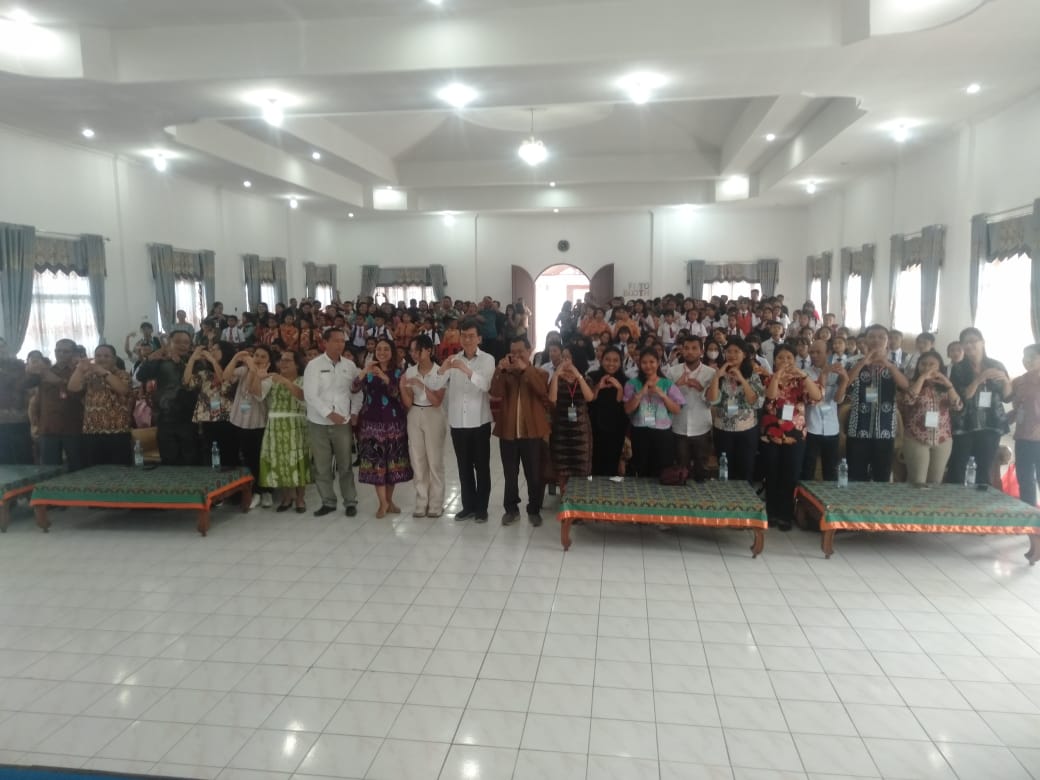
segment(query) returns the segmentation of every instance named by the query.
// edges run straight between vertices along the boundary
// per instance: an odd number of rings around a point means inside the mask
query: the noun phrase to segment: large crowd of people
[[[995,475],[998,446],[1015,422],[1015,455],[1022,500],[1035,505],[1040,452],[1040,344],[1025,349],[1022,374],[1012,381],[1005,366],[987,356],[982,332],[968,327],[940,355],[931,334],[921,333],[904,353],[903,334],[875,324],[856,334],[808,303],[791,312],[782,297],[698,300],[679,294],[650,300],[565,303],[544,345],[530,344],[532,312],[522,299],[503,308],[494,300],[383,303],[302,300],[259,306],[239,318],[215,304],[197,332],[183,311],[160,337],[148,322],[126,338],[123,357],[108,343],[88,352],[69,339],[56,342],[52,360],[37,352],[20,362],[0,339],[0,463],[64,464],[71,470],[102,464],[132,464],[134,427],[155,427],[162,464],[246,466],[256,479],[256,503],[305,512],[305,488],[314,483],[322,504],[313,514],[357,513],[357,482],[374,487],[380,518],[402,512],[394,497],[397,484],[414,482],[413,516],[437,518],[447,510],[444,459],[449,431],[457,462],[461,502],[454,519],[487,522],[491,490],[491,438],[496,436],[504,478],[502,523],[509,525],[521,518],[520,468],[527,484],[525,515],[537,527],[547,487],[565,491],[568,480],[593,475],[655,477],[676,466],[698,482],[722,474],[762,486],[770,523],[786,531],[793,521],[795,484],[801,479],[836,480],[843,457],[854,481],[962,482],[971,461],[983,482]]]

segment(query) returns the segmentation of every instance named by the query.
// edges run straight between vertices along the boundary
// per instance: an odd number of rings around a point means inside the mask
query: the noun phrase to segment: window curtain
[[[173,246],[166,244],[149,244],[148,250],[153,276],[156,286],[157,300],[163,324],[171,324],[175,322],[176,304],[176,293],[175,286],[177,277],[179,264],[174,255]]]
[[[274,304],[279,302],[288,305],[289,300],[287,274],[287,259],[275,256],[272,260],[273,279],[278,300],[274,302],[270,302],[272,309]]]
[[[104,239],[101,235],[83,234],[75,239],[53,236],[37,235],[33,251],[33,266],[36,271],[75,274],[88,279],[91,296],[91,306],[100,343],[104,343],[106,258],[105,253]]]
[[[199,266],[199,277],[202,281],[205,294],[207,307],[212,307],[216,300],[215,283],[215,252],[210,250],[202,250],[197,253]]]
[[[1040,343],[1040,198],[1034,202],[1031,224],[1032,228],[1030,241],[1031,279],[1030,287],[1031,295],[1031,320],[1034,340]]]
[[[831,269],[832,252],[824,252],[819,255],[807,257],[806,266],[806,300],[810,300],[813,281],[817,279],[821,280],[821,296],[820,305],[822,310],[821,315],[827,312],[828,306],[828,297]]]
[[[706,261],[702,260],[691,260],[687,262],[687,281],[689,292],[689,296],[694,299],[701,299],[703,295],[703,288],[705,281]]]
[[[9,354],[14,355],[20,351],[26,335],[32,304],[34,270],[33,263],[36,235],[34,227],[0,223],[0,311],[4,337],[8,344]]]
[[[842,319],[845,319],[848,285],[848,280],[851,274],[859,275],[862,281],[861,288],[861,297],[859,304],[862,322],[867,324],[867,306],[873,277],[875,258],[875,244],[865,244],[859,249],[845,247],[841,249],[841,273],[839,283],[839,290],[842,307]]]
[[[361,270],[361,285],[359,293],[360,297],[365,298],[370,298],[374,295],[375,289],[379,283],[380,270],[378,266],[372,265],[362,265]]]
[[[932,225],[924,228],[921,237],[921,311],[922,331],[927,331],[931,328],[934,321],[938,290],[940,272],[945,256],[945,236],[946,228],[942,225]]]
[[[337,270],[335,265],[318,265],[314,263],[304,263],[305,275],[305,284],[308,297],[313,299],[316,295],[318,284],[326,284],[331,286],[334,292],[334,296],[338,296],[337,277]],[[329,303],[329,301],[323,301],[322,303]]]
[[[761,259],[757,261],[758,282],[761,286],[763,298],[771,297],[775,295],[779,273],[779,259]]]
[[[443,298],[446,292],[447,281],[444,266],[442,265],[434,264],[429,266],[429,282],[433,289],[435,298],[439,300]]]
[[[715,264],[705,265],[704,283],[723,282],[737,282],[762,283],[759,274],[760,268],[759,263],[729,263],[725,264]],[[763,298],[767,295],[763,288]]]
[[[253,254],[243,254],[242,256],[245,284],[250,308],[256,312],[262,296],[261,289],[260,256]]]
[[[1032,266],[1031,283],[1032,313],[1034,337],[1040,338],[1040,314],[1037,309],[1040,303],[1040,227],[1040,198],[1034,204],[1032,212],[1016,217],[992,222],[986,213],[972,216],[969,295],[969,305],[972,322],[974,323],[977,311],[980,275],[982,264],[1006,259],[1019,254],[1027,254],[1031,259]]]

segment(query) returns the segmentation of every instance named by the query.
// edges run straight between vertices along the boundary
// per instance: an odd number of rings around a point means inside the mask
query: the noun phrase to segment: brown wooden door
[[[512,265],[512,303],[516,302],[522,298],[532,313],[528,325],[528,339],[533,342],[535,335],[535,286],[533,278],[523,267]]]
[[[590,292],[595,302],[598,306],[603,306],[607,304],[614,295],[614,265],[611,263],[600,268],[595,274],[590,281]]]

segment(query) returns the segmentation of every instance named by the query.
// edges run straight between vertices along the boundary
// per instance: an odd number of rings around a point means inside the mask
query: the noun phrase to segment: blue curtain
[[[438,300],[442,299],[445,295],[447,283],[444,265],[430,265],[428,275],[434,294],[434,298]]]
[[[31,309],[34,272],[33,260],[35,240],[35,227],[0,223],[0,308],[2,316],[3,335],[8,344],[10,355],[20,351],[25,338]]]
[[[262,299],[260,267],[260,256],[255,254],[242,254],[244,277],[249,309],[255,312]],[[268,302],[273,311],[274,302]]]
[[[762,294],[763,298],[771,297],[775,295],[778,282],[779,270],[779,259],[761,259],[757,261],[758,273],[758,281],[761,286]]]
[[[691,260],[687,262],[687,281],[690,297],[699,300],[703,299],[703,289],[705,281],[706,260]]]
[[[171,327],[176,321],[176,282],[177,274],[175,266],[173,246],[166,244],[149,244],[148,250],[153,276],[156,286],[156,295],[162,321],[161,327]]]

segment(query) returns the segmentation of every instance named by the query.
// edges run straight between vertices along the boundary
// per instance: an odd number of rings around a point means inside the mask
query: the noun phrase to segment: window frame
[[[42,271],[34,268],[33,275],[32,298],[28,325],[19,354],[21,358],[34,350],[38,350],[48,357],[55,341],[66,338],[86,347],[89,354],[100,343],[101,335],[98,331],[90,293],[88,277],[69,271],[47,269]],[[69,284],[74,278],[81,291],[71,294],[66,291],[46,290],[40,289],[52,280],[56,283],[61,281],[64,276]],[[77,330],[75,310],[78,306],[83,308],[83,320],[90,325]],[[54,310],[64,304],[70,308],[65,316],[58,316]],[[45,306],[45,313],[41,315],[38,309]],[[53,335],[50,344],[46,343],[48,337]],[[46,325],[54,322],[53,328]]]

